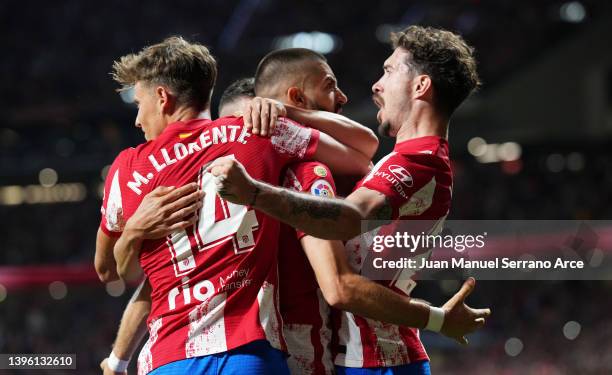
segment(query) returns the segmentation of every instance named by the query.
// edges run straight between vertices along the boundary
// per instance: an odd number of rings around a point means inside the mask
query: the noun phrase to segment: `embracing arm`
[[[359,123],[339,114],[331,112],[316,110],[310,110],[288,105],[285,105],[288,117],[299,123],[301,123],[325,133],[347,146],[362,153],[369,161],[373,157],[378,147],[379,141],[373,131]]]
[[[393,324],[417,328],[424,328],[428,323],[430,307],[424,303],[399,294],[354,272],[348,263],[344,247],[341,242],[324,240],[310,236],[306,236],[301,239],[302,246],[315,273],[318,283],[327,302],[332,306],[339,309],[346,310],[361,316]]]
[[[320,132],[317,148],[314,154],[313,159],[320,161],[327,165],[334,174],[343,175],[356,175],[363,176],[369,172],[371,165],[370,158],[365,155],[360,151],[346,145],[345,140],[337,140],[324,132]]]
[[[277,100],[256,97],[245,103],[243,110],[243,116],[245,127],[252,130],[253,134],[259,134],[263,136],[273,134],[279,117],[288,117],[295,121],[316,129],[320,130],[320,134],[317,149],[313,158],[324,163],[335,173],[341,175],[365,175],[370,169],[370,161],[378,146],[378,140],[372,131],[366,127],[343,116],[334,113],[322,111],[313,111],[287,106]]]
[[[234,203],[251,206],[293,227],[319,238],[334,240],[348,240],[362,233],[361,221],[366,219],[377,220],[391,219],[392,211],[391,206],[386,196],[376,191],[365,188],[359,188],[344,200],[333,198],[322,198],[277,187],[255,180],[250,177],[240,162],[228,157],[220,157],[207,167],[207,171],[212,173],[216,178],[218,193],[221,197]]]
[[[108,236],[100,227],[97,233],[96,244],[96,248],[94,262],[94,266],[97,274],[100,280],[105,283],[119,279],[119,276],[116,271],[116,264],[113,255],[113,248],[118,238]]]
[[[195,212],[201,208],[204,193],[199,190],[197,183],[191,183],[178,188],[159,186],[145,196],[138,208],[126,223],[123,233],[114,246],[114,256],[116,261],[117,273],[126,280],[133,280],[138,278],[142,273],[139,263],[139,257],[142,241],[146,239],[160,239],[176,231],[194,224],[196,217]]]
[[[116,260],[116,272],[121,278],[127,281],[132,281],[137,279],[141,276],[143,272],[139,264],[139,256],[143,238],[137,231],[129,229],[126,224],[126,229],[115,244],[114,251],[114,256]]]

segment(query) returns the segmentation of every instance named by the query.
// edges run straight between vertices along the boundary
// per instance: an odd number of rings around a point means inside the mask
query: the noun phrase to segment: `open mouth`
[[[372,99],[375,105],[379,108],[381,108],[383,104],[383,102],[381,98],[373,94]]]

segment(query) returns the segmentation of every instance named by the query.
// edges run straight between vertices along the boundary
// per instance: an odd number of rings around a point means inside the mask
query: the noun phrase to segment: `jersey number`
[[[167,243],[172,255],[172,260],[176,276],[182,276],[192,271],[196,267],[194,253],[204,251],[231,241],[235,254],[251,251],[255,245],[253,232],[258,228],[258,222],[254,210],[250,210],[246,207],[223,200],[217,194],[213,176],[202,169],[198,177],[199,186],[205,192],[204,203],[199,215],[199,219],[197,224],[184,230],[176,232],[168,236]]]

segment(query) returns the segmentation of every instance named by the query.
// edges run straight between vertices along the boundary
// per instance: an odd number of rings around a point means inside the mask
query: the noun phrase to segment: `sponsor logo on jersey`
[[[311,189],[311,193],[316,196],[327,197],[334,197],[334,193],[331,184],[327,181],[323,179],[319,179],[313,183]]]
[[[188,133],[180,133],[179,136],[180,139],[184,139],[189,137],[193,134],[190,132]]]
[[[389,165],[388,169],[396,178],[399,182],[408,187],[412,187],[413,183],[413,179],[410,173],[403,167],[399,165]]]
[[[327,175],[327,171],[324,167],[320,166],[315,166],[314,169],[314,174],[320,177],[326,177]]]

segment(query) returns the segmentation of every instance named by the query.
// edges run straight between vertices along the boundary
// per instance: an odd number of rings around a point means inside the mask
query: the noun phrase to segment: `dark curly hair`
[[[477,70],[473,47],[469,46],[462,37],[449,31],[429,27],[411,26],[402,31],[390,34],[393,48],[401,47],[411,52],[412,58],[405,63],[418,72],[430,76],[434,89],[435,104],[444,114],[450,117],[456,108],[474,91],[481,85]]]

